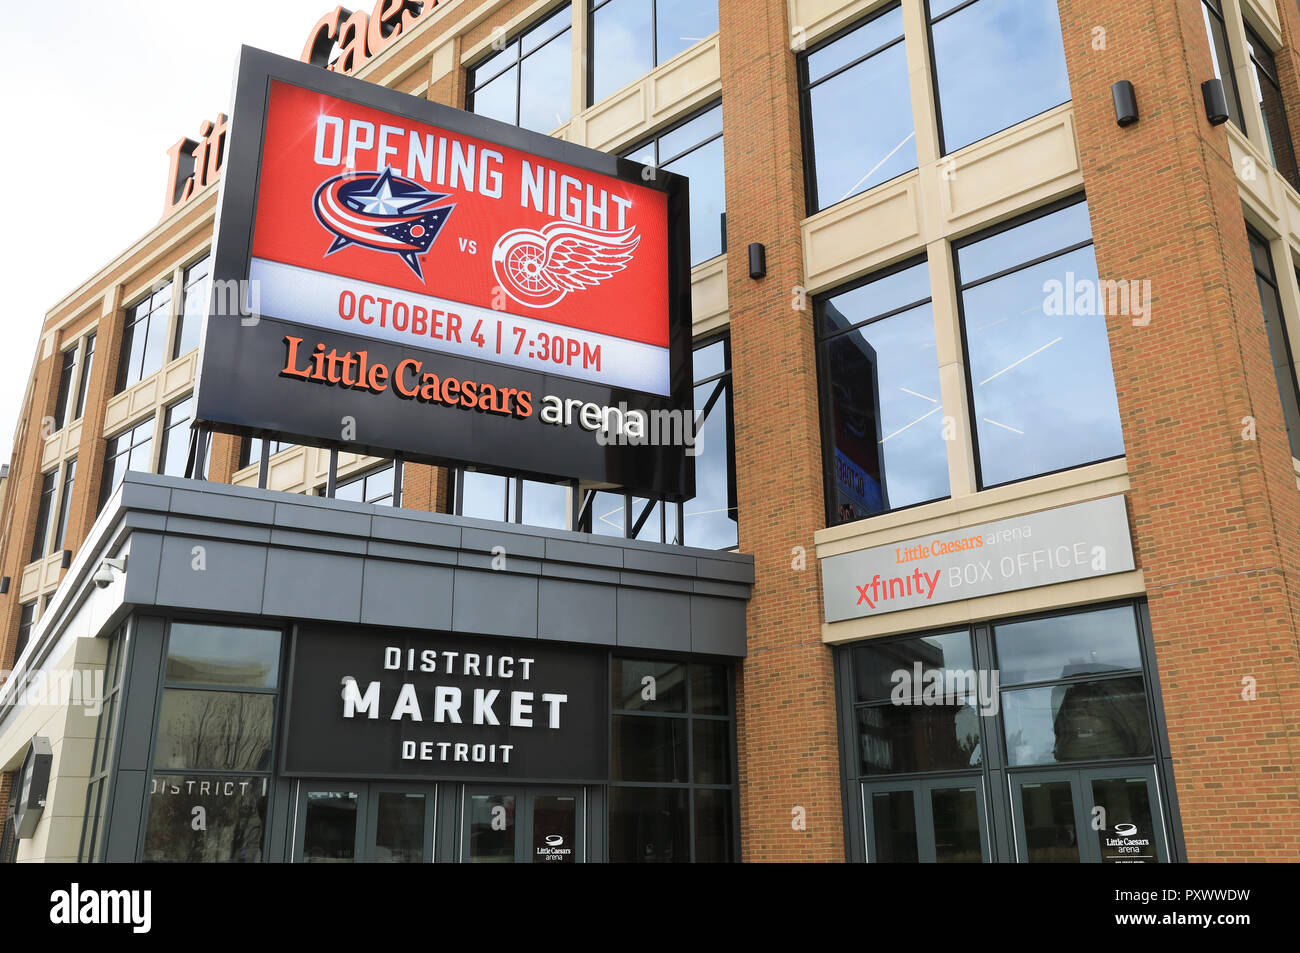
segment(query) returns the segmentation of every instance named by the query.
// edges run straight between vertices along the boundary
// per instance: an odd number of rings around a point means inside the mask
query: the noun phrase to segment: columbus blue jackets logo
[[[377,172],[350,172],[330,178],[320,185],[314,196],[314,211],[321,225],[335,237],[325,254],[327,256],[352,244],[399,256],[422,281],[420,257],[427,253],[445,224],[455,203],[429,208],[434,203],[447,198],[447,194],[430,192],[416,182],[394,174],[390,167]]]

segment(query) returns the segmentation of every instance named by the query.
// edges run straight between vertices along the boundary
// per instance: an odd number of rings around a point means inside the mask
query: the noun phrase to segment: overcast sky
[[[338,0],[224,0],[217,4],[180,0],[61,0],[57,3],[6,4],[4,53],[0,60],[0,195],[0,271],[5,295],[0,327],[0,462],[10,462],[15,427],[44,315],[56,303],[150,230],[160,218],[169,164],[165,151],[184,134],[197,140],[200,122],[228,108],[238,46],[246,44],[297,58],[311,28]],[[353,8],[367,9],[374,4],[359,1]]]

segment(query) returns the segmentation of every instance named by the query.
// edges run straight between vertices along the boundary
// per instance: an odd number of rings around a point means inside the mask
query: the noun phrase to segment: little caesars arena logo
[[[544,846],[535,847],[536,856],[543,862],[562,862],[568,859],[572,854],[572,848],[564,846],[564,836],[557,834],[549,834],[544,839]]]

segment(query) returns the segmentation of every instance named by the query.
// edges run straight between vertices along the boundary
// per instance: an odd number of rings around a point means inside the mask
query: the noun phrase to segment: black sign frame
[[[300,623],[293,628],[285,693],[282,701],[278,776],[336,780],[361,778],[380,781],[427,782],[439,780],[492,783],[603,784],[609,779],[609,647],[553,643],[541,640],[452,634],[436,630],[372,629],[322,623]],[[467,688],[502,689],[493,709],[499,718],[510,713],[509,686],[534,691],[531,728],[475,726],[468,722],[445,726],[434,721],[430,690],[437,683]],[[455,650],[532,659],[537,668],[535,681],[447,673],[381,669],[383,654],[389,646],[422,650]],[[343,719],[342,675],[352,675],[363,694],[370,679],[383,679],[377,718]],[[438,742],[513,746],[508,760],[456,761],[454,748],[434,755]],[[424,720],[417,724],[407,718],[394,724],[390,716],[402,682],[420,682],[415,691]],[[538,694],[558,687],[568,689],[568,700],[560,707],[561,727],[555,733],[543,724],[550,713]],[[403,741],[431,741],[435,748],[394,769],[391,754]],[[367,668],[343,673],[351,655],[364,658]],[[462,717],[469,714],[472,704],[470,693],[464,692]],[[318,714],[330,719],[322,724],[314,719]]]
[[[195,385],[195,421],[214,431],[241,435],[258,434],[298,444],[445,466],[460,466],[548,481],[580,481],[617,486],[649,498],[680,502],[695,496],[695,466],[684,440],[662,445],[638,442],[604,445],[577,424],[552,426],[479,411],[429,406],[391,393],[366,394],[335,386],[313,386],[277,375],[285,359],[284,335],[299,332],[306,326],[263,314],[247,323],[229,294],[210,294],[204,319]],[[634,162],[244,45],[239,57],[213,246],[211,274],[213,284],[248,281],[271,83],[276,80],[374,109],[664,192],[667,196],[669,360],[669,394],[664,396],[520,368],[509,368],[510,384],[531,391],[536,402],[547,393],[604,407],[679,412],[679,420],[694,421],[688,180],[681,176]],[[362,348],[391,367],[410,355],[445,375],[491,381],[502,365],[315,327],[312,335],[344,350]],[[355,439],[342,440],[343,419],[355,420]],[[449,423],[440,414],[465,414]],[[257,362],[246,374],[241,361]]]

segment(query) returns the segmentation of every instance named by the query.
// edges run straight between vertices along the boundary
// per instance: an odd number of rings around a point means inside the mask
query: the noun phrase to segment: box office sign
[[[827,557],[821,560],[826,622],[834,622],[1129,571],[1135,567],[1123,496],[1115,496],[909,540],[901,543]]]
[[[602,651],[559,649],[529,641],[470,639],[401,632],[363,633],[347,627],[303,626],[295,634],[282,768],[284,774],[386,778],[501,778],[574,780],[603,779],[606,775],[607,702],[605,697],[606,657]]]
[[[685,178],[246,47],[241,53],[215,245],[212,295],[200,359],[197,418],[221,429],[257,429],[299,442],[441,462],[460,462],[538,476],[612,482],[656,496],[680,499],[693,495],[693,461],[681,432],[692,419],[689,236]]]

